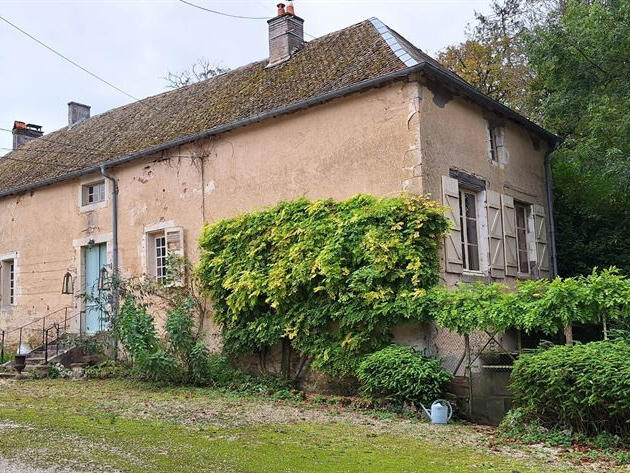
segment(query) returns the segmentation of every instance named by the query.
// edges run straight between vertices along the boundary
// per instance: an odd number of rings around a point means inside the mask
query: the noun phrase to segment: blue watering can
[[[451,419],[453,412],[452,406],[448,401],[443,399],[439,399],[434,402],[431,406],[431,410],[430,411],[422,405],[421,405],[426,414],[430,419],[432,424],[447,424],[450,419]]]

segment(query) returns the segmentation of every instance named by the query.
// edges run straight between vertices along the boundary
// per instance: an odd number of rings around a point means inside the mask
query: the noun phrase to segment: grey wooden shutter
[[[442,176],[443,204],[448,207],[446,211],[446,217],[452,221],[452,229],[445,239],[445,268],[447,272],[461,274],[463,271],[463,262],[461,236],[462,231],[460,217],[459,184],[457,180],[446,176]]]
[[[183,259],[185,254],[184,251],[184,232],[182,227],[173,227],[165,230],[166,244],[168,255],[173,255]],[[170,280],[167,285],[171,286],[180,287],[184,285],[185,271],[185,266],[183,261],[180,262],[183,263],[176,268],[176,272],[170,275]]]
[[[493,278],[505,278],[505,259],[504,240],[502,215],[501,196],[498,192],[492,191],[486,191],[486,199],[488,222],[488,230],[490,257],[490,273]]]
[[[545,208],[539,205],[533,205],[534,227],[536,247],[536,266],[539,278],[548,278],[550,274],[548,245],[547,240],[547,234]]]
[[[516,214],[514,206],[514,201],[513,197],[506,195],[501,195],[502,205],[502,213],[504,240],[505,256],[505,272],[506,276],[516,276],[518,269],[517,241],[516,234]]]

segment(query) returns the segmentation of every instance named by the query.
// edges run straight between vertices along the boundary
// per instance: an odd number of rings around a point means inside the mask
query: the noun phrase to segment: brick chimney
[[[303,19],[295,15],[293,2],[289,0],[287,10],[284,3],[278,4],[278,16],[268,20],[269,28],[269,40],[270,54],[268,68],[279,64],[291,58],[294,53],[303,47],[304,43],[304,38]]]
[[[12,132],[13,132],[13,148],[14,150],[23,144],[31,140],[42,136],[43,134],[42,127],[38,125],[30,124],[20,121],[15,121]]]
[[[90,106],[72,101],[68,103],[68,126],[71,127],[84,121],[90,118]]]

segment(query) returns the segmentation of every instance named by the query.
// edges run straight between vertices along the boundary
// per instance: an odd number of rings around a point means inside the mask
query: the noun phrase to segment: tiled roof
[[[419,63],[431,63],[455,78],[459,77],[443,68],[435,61],[377,20],[371,19],[309,42],[287,62],[267,69],[267,61],[256,62],[205,81],[147,98],[98,115],[70,128],[66,127],[29,142],[0,159],[0,196],[72,177],[100,164],[134,157],[154,148],[211,130],[258,117],[271,111],[282,110],[297,104],[357,85],[368,84],[373,80],[414,67]]]

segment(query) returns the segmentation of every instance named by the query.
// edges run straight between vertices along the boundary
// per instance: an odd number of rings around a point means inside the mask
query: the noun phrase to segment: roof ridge
[[[373,17],[368,20],[381,36],[383,40],[387,43],[393,52],[405,66],[410,67],[418,65],[420,63],[414,57],[411,51],[410,51],[402,44],[398,40],[394,35],[391,29],[376,17]]]

